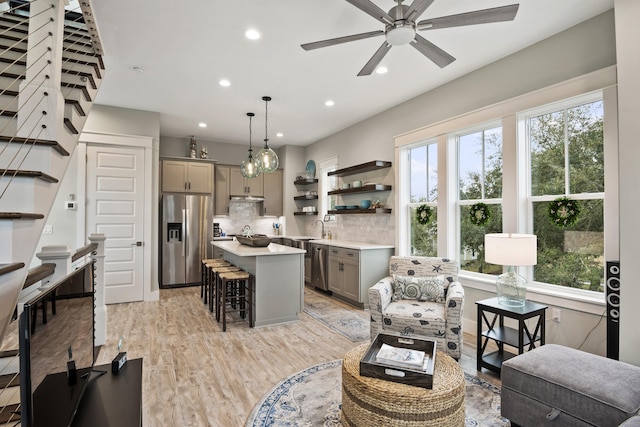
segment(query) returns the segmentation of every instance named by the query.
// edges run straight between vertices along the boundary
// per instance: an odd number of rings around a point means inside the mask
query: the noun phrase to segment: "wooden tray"
[[[249,237],[238,235],[236,237],[237,241],[242,244],[249,246],[256,247],[266,247],[271,243],[271,239],[265,235],[256,234]]]
[[[411,338],[400,336],[379,333],[370,346],[364,354],[360,362],[360,375],[415,386],[430,389],[433,387],[433,375],[435,363],[436,349],[436,341],[427,339]],[[406,348],[423,351],[429,359],[424,370],[420,370],[380,363],[376,361],[376,356],[383,343],[392,346],[402,348]]]

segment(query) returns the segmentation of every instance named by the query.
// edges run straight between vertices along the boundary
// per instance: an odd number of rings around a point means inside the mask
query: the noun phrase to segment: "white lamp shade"
[[[488,263],[509,266],[525,266],[537,264],[537,236],[529,234],[503,233],[495,233],[491,234],[486,234],[484,243],[485,253],[485,261]]]

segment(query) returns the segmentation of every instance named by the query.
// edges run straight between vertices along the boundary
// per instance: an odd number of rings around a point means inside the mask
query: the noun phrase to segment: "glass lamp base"
[[[499,304],[511,307],[521,307],[525,305],[526,295],[526,279],[516,273],[513,267],[508,267],[508,271],[498,277],[496,283],[498,300]]]

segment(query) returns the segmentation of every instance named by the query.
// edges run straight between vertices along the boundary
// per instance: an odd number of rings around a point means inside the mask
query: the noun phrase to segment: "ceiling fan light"
[[[386,39],[389,44],[393,46],[398,46],[405,45],[411,42],[415,37],[415,30],[413,26],[409,25],[403,25],[390,28],[386,33]]]

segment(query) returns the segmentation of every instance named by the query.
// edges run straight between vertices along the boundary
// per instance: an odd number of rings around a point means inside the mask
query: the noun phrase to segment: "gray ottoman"
[[[583,426],[617,426],[640,412],[640,368],[632,365],[562,346],[548,344],[517,356],[503,363],[501,371],[502,386],[501,397],[501,414],[514,424],[527,427],[546,426],[560,426],[564,427]]]

